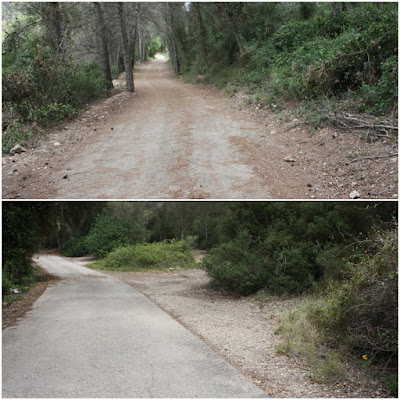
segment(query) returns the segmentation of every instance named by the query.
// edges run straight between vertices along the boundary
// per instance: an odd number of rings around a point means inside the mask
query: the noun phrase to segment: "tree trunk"
[[[139,62],[141,63],[143,62],[142,53],[142,34],[140,29],[139,32]]]
[[[109,59],[110,59],[108,50],[107,45],[107,38],[106,29],[100,3],[95,1],[93,4],[95,9],[95,13],[98,27],[100,34],[99,33],[100,39],[101,48],[102,66],[103,72],[106,80],[107,90],[113,87],[110,63]]]
[[[173,35],[171,37],[171,42],[173,51],[174,59],[175,69],[175,73],[178,74],[180,73],[180,67],[179,60],[176,48],[175,41]]]
[[[42,14],[41,13],[46,29],[46,40],[49,42],[55,53],[61,57],[62,61],[67,62],[67,52],[66,31],[64,27],[62,13],[61,4],[57,2],[51,2],[49,3],[41,3]]]
[[[206,32],[204,25],[203,17],[201,13],[201,8],[199,4],[199,3],[194,2],[193,5],[195,11],[196,11],[198,26],[199,24],[199,39],[200,43],[201,57],[203,60],[205,66],[207,66],[207,53],[205,44]]]
[[[244,53],[244,48],[242,44],[241,40],[236,24],[234,16],[230,8],[229,3],[225,2],[224,4],[226,13],[227,13],[231,26],[232,32],[235,38],[235,40],[238,46],[240,53]]]
[[[117,4],[120,23],[120,29],[122,46],[124,63],[125,68],[126,82],[126,90],[130,92],[134,92],[134,87],[133,70],[132,65],[130,59],[128,39],[124,13],[123,6],[124,8],[124,3],[119,2]]]
[[[134,68],[136,55],[136,50],[137,32],[137,23],[136,23],[134,31],[134,35],[132,49],[132,68]]]

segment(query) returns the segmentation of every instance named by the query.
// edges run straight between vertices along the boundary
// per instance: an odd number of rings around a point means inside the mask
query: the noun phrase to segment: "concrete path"
[[[35,304],[32,310],[14,327],[3,330],[3,397],[47,398],[52,397],[109,398],[136,397],[149,398],[158,397],[165,398],[267,397],[266,394],[181,325],[144,296],[125,283],[84,267],[59,256],[41,255],[38,261],[49,272],[62,278],[60,282],[48,288]]]

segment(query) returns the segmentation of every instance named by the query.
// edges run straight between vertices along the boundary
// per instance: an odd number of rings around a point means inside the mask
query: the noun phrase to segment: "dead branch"
[[[359,162],[357,161],[376,159],[380,158],[384,158],[398,156],[398,153],[392,153],[387,155],[375,156],[363,157],[351,160],[350,163]]]
[[[394,133],[398,131],[398,126],[389,120],[382,120],[370,115],[357,115],[346,112],[340,112],[337,111],[328,113],[328,117],[334,125],[340,129],[357,130],[366,130],[369,134],[373,134],[379,137],[389,137],[390,133]]]

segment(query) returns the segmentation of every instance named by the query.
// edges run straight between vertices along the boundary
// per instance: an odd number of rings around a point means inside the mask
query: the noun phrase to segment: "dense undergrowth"
[[[326,110],[321,103],[329,102],[331,108],[358,113],[366,113],[381,117],[390,113],[395,120],[397,113],[398,30],[397,3],[385,4],[384,8],[378,9],[374,3],[347,4],[347,9],[335,16],[329,3],[316,7],[314,3],[303,5],[290,6],[280,5],[256,5],[237,7],[238,18],[237,25],[244,49],[238,56],[229,57],[228,48],[222,50],[224,41],[235,47],[234,39],[220,34],[212,38],[211,27],[203,37],[205,51],[205,62],[200,62],[198,54],[193,51],[184,52],[186,63],[183,72],[187,80],[193,81],[198,73],[203,74],[206,80],[226,90],[233,95],[239,90],[244,90],[248,97],[247,101],[262,104],[296,103],[298,114],[316,125],[327,122]],[[248,27],[251,20],[260,25],[265,21],[266,31]],[[308,13],[302,14],[302,7],[309,7]],[[271,16],[265,15],[270,10]],[[258,16],[252,14],[258,11]],[[276,16],[276,21],[271,20]]]
[[[66,118],[71,118],[78,114],[83,105],[106,94],[106,82],[99,66],[95,63],[87,64],[78,64],[73,61],[72,57],[55,55],[53,50],[46,43],[38,32],[27,32],[17,23],[7,32],[3,41],[2,76],[2,106],[3,152],[7,152],[17,143],[25,144],[34,135],[36,127],[43,127]]]
[[[209,274],[220,287],[238,295],[247,295],[263,289],[275,294],[298,294],[312,291],[329,280],[341,280],[346,272],[344,257],[358,258],[358,252],[356,247],[359,240],[365,240],[372,228],[378,212],[386,221],[390,221],[392,211],[383,203],[378,210],[367,204],[361,208],[350,203],[327,202],[295,203],[287,202],[245,203],[230,205],[231,213],[220,222],[224,240],[219,245],[212,248],[209,255],[203,261],[204,266]]]
[[[379,378],[393,395],[397,396],[398,336],[398,234],[397,229],[376,232],[367,242],[360,243],[359,250],[361,254],[357,262],[347,261],[345,279],[333,282],[327,289],[304,300],[301,305],[292,310],[284,312],[281,316],[281,327],[275,332],[281,336],[282,342],[278,347],[278,351],[299,357],[310,365],[314,380],[323,383],[332,383],[346,379],[348,375],[348,363],[362,368],[367,378],[371,375]]]

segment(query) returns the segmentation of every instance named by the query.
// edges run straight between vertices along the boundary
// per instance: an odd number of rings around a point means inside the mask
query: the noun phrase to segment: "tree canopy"
[[[133,67],[136,62],[144,62],[158,51],[166,51],[177,75],[182,73],[189,82],[200,74],[205,80],[234,92],[239,87],[245,87],[247,92],[266,104],[294,99],[299,102],[306,102],[311,110],[313,102],[318,102],[318,109],[333,107],[382,116],[389,113],[397,115],[397,3],[354,3],[220,2],[153,3],[141,2],[116,3],[104,2],[59,3],[55,2],[15,3],[3,3],[3,150],[8,151],[16,140],[22,142],[32,135],[32,127],[74,116],[82,105],[104,95],[120,72],[125,71],[126,90],[134,91]]]

